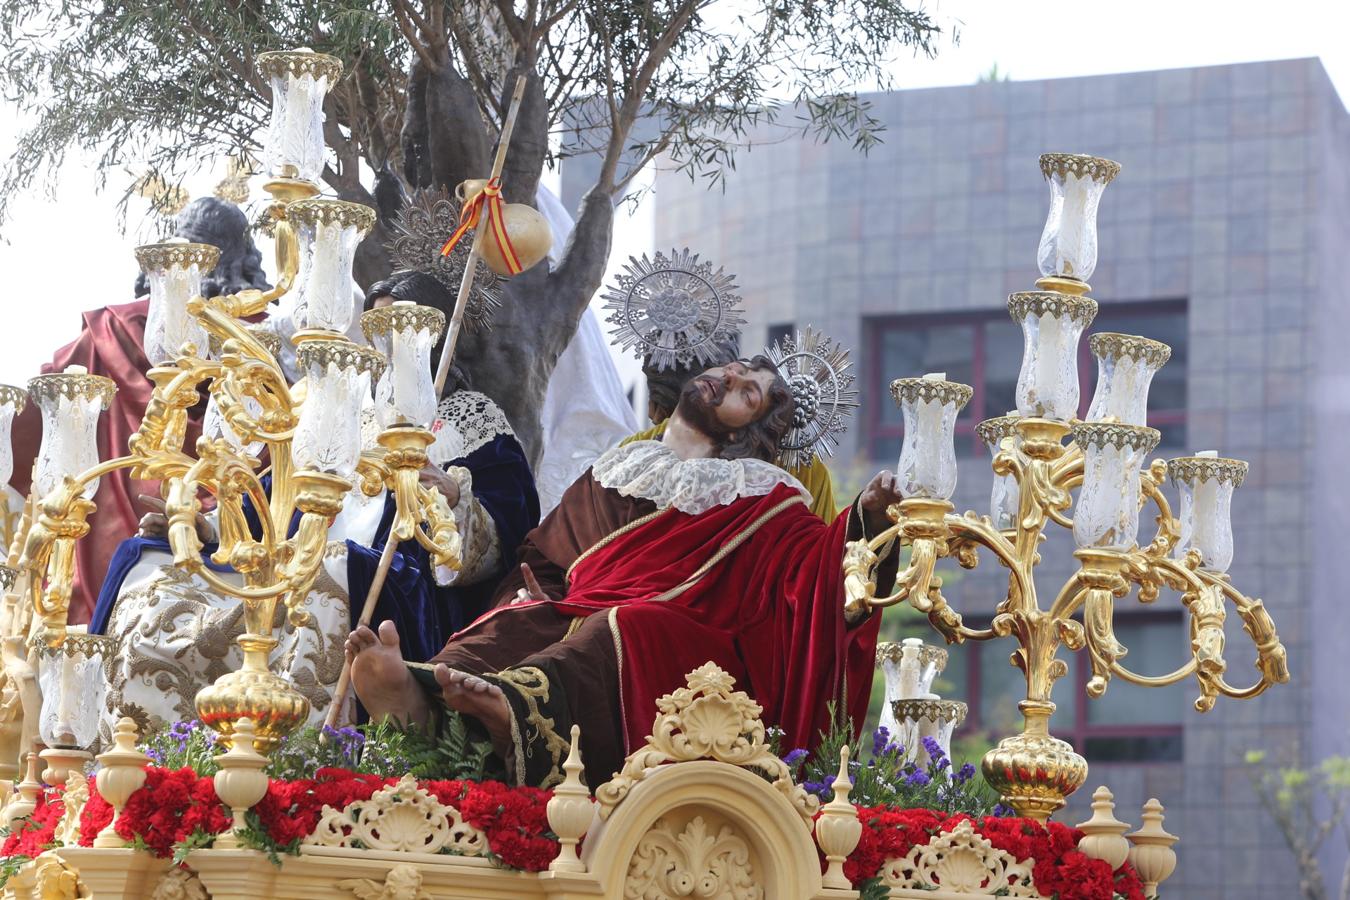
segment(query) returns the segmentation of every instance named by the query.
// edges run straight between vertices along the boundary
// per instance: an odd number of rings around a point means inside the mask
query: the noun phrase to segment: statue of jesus
[[[829,723],[827,707],[832,700],[859,725],[867,711],[879,618],[846,619],[841,565],[845,542],[878,533],[887,523],[885,508],[900,499],[892,473],[880,472],[851,506],[828,525],[810,512],[808,493],[794,477],[771,463],[795,416],[792,392],[770,360],[757,357],[709,369],[685,385],[662,440],[637,441],[608,451],[566,491],[559,507],[528,535],[519,553],[520,566],[497,587],[493,609],[454,636],[429,663],[404,662],[394,623],[355,630],[347,640],[355,689],[373,718],[387,717],[431,727],[446,706],[481,724],[517,784],[547,787],[561,781],[571,725],[579,724],[588,783],[597,787],[616,771],[631,748],[642,745],[654,719],[657,698],[684,684],[686,673],[711,660],[732,674],[763,707],[765,722],[783,728],[787,747],[812,746]],[[882,582],[895,575],[895,547],[883,553]]]

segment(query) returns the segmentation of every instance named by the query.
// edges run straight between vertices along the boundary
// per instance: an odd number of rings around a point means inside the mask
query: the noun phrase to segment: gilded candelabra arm
[[[223,417],[243,442],[258,440],[273,443],[292,440],[298,419],[283,377],[269,364],[236,355],[226,355],[223,375],[212,384],[211,391]],[[248,410],[244,400],[247,396],[257,400],[262,409],[256,417]]]
[[[1035,598],[1035,590],[1030,578],[1028,565],[1019,556],[1013,541],[1006,534],[995,527],[989,517],[976,514],[972,511],[962,516],[947,515],[946,522],[949,536],[949,546],[964,568],[974,568],[976,560],[976,548],[982,546],[991,551],[1010,572],[1009,591],[1008,597],[999,605],[999,612],[1006,612],[1020,605],[1025,598]]]
[[[394,426],[382,432],[378,439],[384,453],[379,465],[387,474],[387,484],[395,496],[396,512],[391,528],[391,537],[400,543],[414,538],[434,557],[436,564],[458,570],[461,563],[461,544],[453,514],[441,492],[422,487],[419,474],[429,463],[426,450],[434,441],[434,435],[426,429],[403,426]],[[425,521],[430,527],[430,533],[420,526]]]
[[[1084,458],[1081,448],[1072,440],[1066,447],[1063,455],[1048,465],[1046,476],[1048,483],[1063,491],[1063,497],[1068,497],[1071,489],[1081,484],[1084,468]],[[1052,522],[1068,530],[1072,529],[1072,517],[1067,514],[1068,505],[1060,506],[1050,506],[1045,509],[1045,515]],[[1061,495],[1055,494],[1057,501]]]
[[[462,544],[453,513],[443,495],[437,490],[419,486],[418,491],[419,506],[422,512],[420,518],[430,529],[429,533],[420,523],[415,525],[414,536],[419,544],[428,551],[436,565],[444,566],[454,571],[459,571],[462,563]]]
[[[278,274],[275,286],[268,290],[246,289],[235,294],[213,298],[207,302],[222,315],[237,319],[242,319],[264,312],[271,303],[279,299],[293,288],[299,265],[299,242],[293,226],[285,217],[285,202],[273,202],[264,214],[271,223],[275,250],[275,270]]]

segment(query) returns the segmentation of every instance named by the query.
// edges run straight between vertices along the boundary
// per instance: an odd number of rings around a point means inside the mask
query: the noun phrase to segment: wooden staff
[[[486,212],[484,212],[475,231],[449,327],[448,334],[441,353],[435,378],[435,389],[438,397],[443,391],[450,365],[459,336],[486,230]],[[502,129],[489,181],[500,178],[510,140],[523,98],[527,78],[521,74],[517,80],[508,113]]]
[[[435,380],[435,393],[438,398],[443,391],[461,328],[478,261],[487,222],[485,212],[476,227],[446,339],[438,364]],[[398,544],[392,533],[387,538],[358,621],[358,627],[369,625]],[[500,135],[490,179],[500,177],[526,85],[526,76],[520,75],[517,79],[506,119]],[[347,656],[335,689],[333,702],[325,720],[325,727],[331,728],[335,726],[350,688],[352,658]]]

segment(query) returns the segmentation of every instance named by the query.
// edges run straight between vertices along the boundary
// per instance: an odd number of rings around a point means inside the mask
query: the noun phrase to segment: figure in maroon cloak
[[[60,372],[70,365],[82,365],[91,373],[112,378],[117,388],[111,407],[101,418],[98,433],[98,455],[105,460],[125,454],[128,441],[139,426],[154,387],[145,374],[150,366],[143,349],[148,303],[144,275],[137,281],[135,302],[107,306],[83,313],[83,328],[76,340],[56,351],[51,362],[42,366],[41,373]],[[110,561],[120,542],[134,533],[143,510],[136,507],[137,494],[158,495],[158,482],[133,481],[125,469],[104,476],[93,499],[98,509],[90,519],[90,533],[76,544],[76,572],[68,619],[70,624],[88,623]],[[235,204],[213,197],[192,201],[175,221],[176,235],[191,241],[215,245],[222,251],[216,268],[203,279],[203,294],[208,297],[237,292],[246,288],[268,289],[261,267],[261,255],[249,235],[247,218]],[[15,464],[12,486],[25,497],[31,487],[31,467],[41,443],[41,416],[35,404],[30,403],[14,421],[12,434]],[[190,411],[186,447],[194,446],[201,427],[202,405]]]
[[[833,700],[860,726],[870,691],[879,618],[846,621],[841,566],[845,543],[885,527],[884,508],[899,499],[891,473],[881,472],[848,510],[828,525],[810,512],[808,493],[791,475],[769,463],[793,419],[793,395],[769,359],[760,357],[711,369],[687,384],[661,441],[638,441],[608,451],[566,492],[559,507],[526,538],[518,572],[498,586],[496,607],[458,634],[427,664],[404,663],[393,623],[353,632],[349,640],[355,689],[371,714],[427,724],[443,703],[482,724],[517,783],[546,787],[560,781],[572,723],[580,725],[588,783],[603,784],[650,731],[658,697],[685,684],[686,673],[711,660],[727,671],[763,706],[765,723],[782,727],[786,746],[813,746],[828,723],[827,705]],[[894,577],[895,553],[889,551],[883,579]]]

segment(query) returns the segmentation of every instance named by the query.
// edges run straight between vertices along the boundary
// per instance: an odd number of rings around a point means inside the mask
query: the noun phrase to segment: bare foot
[[[441,685],[445,703],[452,709],[476,719],[486,728],[496,753],[505,760],[511,748],[510,710],[504,695],[499,687],[479,677],[457,670],[453,670],[442,664],[436,666],[434,673],[436,680]]]
[[[351,673],[352,683],[358,697],[375,722],[390,717],[402,723],[426,727],[430,719],[430,708],[425,694],[409,672],[401,655],[399,636],[393,622],[387,620],[379,626],[378,635],[363,624],[350,634],[345,645],[346,651],[353,659]]]

